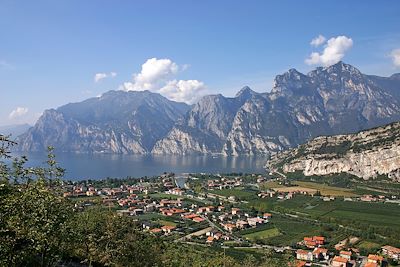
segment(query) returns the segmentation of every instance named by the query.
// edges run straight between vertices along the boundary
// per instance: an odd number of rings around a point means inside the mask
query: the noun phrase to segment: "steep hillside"
[[[293,149],[278,153],[272,156],[268,162],[266,167],[273,171],[291,172],[300,171],[306,176],[317,175],[326,175],[344,172],[366,179],[373,178],[379,175],[386,175],[395,180],[400,180],[400,123],[396,122],[388,125],[364,131],[354,134],[345,135],[325,136],[318,137]]]
[[[49,145],[53,145],[63,151],[84,152],[127,153],[137,153],[141,154],[150,152],[156,141],[165,136],[177,120],[181,118],[187,111],[189,107],[185,104],[171,101],[159,95],[148,91],[138,92],[110,91],[97,98],[92,98],[82,102],[65,105],[59,108],[45,111],[33,128],[18,138],[19,149],[25,151],[42,151]]]

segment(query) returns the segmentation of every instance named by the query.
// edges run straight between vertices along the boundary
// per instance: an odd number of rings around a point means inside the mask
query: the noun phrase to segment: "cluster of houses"
[[[381,255],[373,254],[369,254],[363,261],[360,261],[362,265],[357,265],[357,259],[359,259],[359,250],[352,248],[345,249],[341,246],[337,248],[343,249],[338,251],[338,253],[330,253],[327,248],[322,247],[326,244],[325,237],[319,236],[314,236],[312,237],[305,237],[298,245],[308,248],[306,249],[299,249],[296,251],[297,267],[308,266],[313,266],[313,263],[318,262],[325,265],[335,267],[351,267],[355,266],[370,267],[378,267],[385,266],[385,259],[382,255],[383,255],[398,262],[400,258],[400,249],[392,246],[383,246],[381,250]]]
[[[301,187],[295,186],[289,186],[291,187],[273,188],[269,189],[258,194],[258,197],[263,198],[275,198],[283,200],[286,199],[291,199],[297,194],[313,196],[317,194],[318,190]]]
[[[236,187],[242,186],[243,185],[243,181],[242,179],[238,177],[234,178],[230,178],[222,177],[223,178],[213,180],[209,180],[207,181],[207,185],[208,189],[220,189],[218,190],[226,189],[230,189]]]
[[[230,213],[226,212],[218,216],[217,222],[227,231],[232,232],[235,230],[241,230],[252,227],[256,227],[269,222],[269,220],[273,215],[269,213],[264,213],[262,217],[254,216],[250,216],[250,214],[243,212],[237,208],[232,208]]]

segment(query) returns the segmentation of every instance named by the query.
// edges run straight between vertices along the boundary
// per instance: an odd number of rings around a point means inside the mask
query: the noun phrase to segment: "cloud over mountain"
[[[187,69],[188,65],[179,66],[178,64],[169,59],[164,59],[150,58],[143,64],[139,73],[133,74],[133,78],[132,81],[126,82],[120,88],[126,91],[140,91],[147,90],[160,93],[169,99],[189,103],[194,103],[200,97],[203,95],[206,88],[203,82],[196,80],[179,80],[175,79],[176,76]]]
[[[309,65],[316,65],[320,64],[324,66],[329,66],[334,64],[340,61],[344,57],[346,52],[353,46],[353,41],[351,38],[344,36],[336,36],[338,37],[333,37],[329,39],[326,43],[322,52],[312,52],[309,57],[304,62]],[[319,46],[325,41],[323,36],[321,35],[311,41],[311,45],[315,46]]]

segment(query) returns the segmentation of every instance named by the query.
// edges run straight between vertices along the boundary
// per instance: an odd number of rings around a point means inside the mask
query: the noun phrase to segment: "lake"
[[[267,159],[265,156],[242,156],[234,157],[203,155],[186,155],[182,156],[176,155],[131,155],[109,154],[81,154],[57,152],[56,155],[61,167],[66,168],[66,173],[65,178],[73,180],[88,179],[100,179],[108,177],[119,178],[123,178],[129,176],[136,177],[151,176],[158,175],[164,172],[185,173],[228,173],[232,172],[261,173],[265,172],[263,167]],[[46,160],[46,153],[26,153],[29,160],[28,166],[41,166]]]

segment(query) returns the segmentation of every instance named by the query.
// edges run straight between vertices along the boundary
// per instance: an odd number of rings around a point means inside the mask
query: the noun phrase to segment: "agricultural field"
[[[271,189],[272,188],[276,188],[285,187],[285,186],[281,184],[280,185],[278,181],[267,181],[269,182],[265,182],[260,185],[260,188],[263,190]]]
[[[272,228],[270,229],[263,230],[256,232],[254,232],[249,234],[243,235],[243,237],[249,240],[253,241],[270,238],[273,237],[280,235],[281,235],[280,230],[276,228]]]
[[[275,203],[274,207],[279,206],[308,216],[312,218],[316,218],[329,217],[339,219],[354,220],[355,218],[360,222],[364,222],[372,225],[383,226],[391,226],[400,229],[400,206],[396,204],[386,203],[373,203],[359,202],[345,201],[338,199],[334,201],[326,202],[320,199],[303,196],[295,196],[293,199]]]
[[[318,190],[323,196],[331,196],[354,197],[359,196],[351,189],[344,188],[331,186],[323,184],[311,182],[297,181],[296,180],[295,184],[302,187]]]
[[[211,193],[226,197],[233,196],[238,199],[243,200],[252,199],[257,197],[257,191],[243,189],[239,189],[235,188],[237,189],[232,189],[214,190],[209,192]]]
[[[265,242],[267,244],[281,246],[292,245],[302,240],[304,236],[311,235],[319,235],[323,230],[322,226],[306,221],[299,219],[285,217],[277,215],[274,215],[270,222],[273,228],[271,229],[276,229],[279,231],[280,235],[273,236],[266,239]]]

